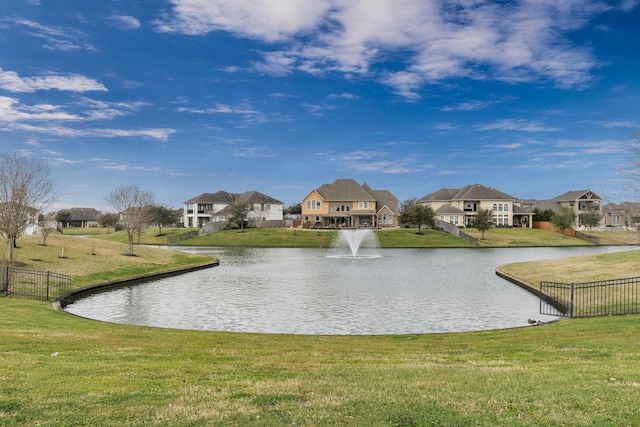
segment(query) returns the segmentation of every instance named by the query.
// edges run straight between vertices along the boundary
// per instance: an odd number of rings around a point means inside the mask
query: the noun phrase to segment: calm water
[[[111,322],[171,328],[226,331],[301,334],[358,335],[424,333],[482,330],[526,326],[529,318],[547,321],[554,318],[540,315],[538,298],[495,275],[495,267],[506,263],[626,250],[613,247],[548,248],[474,249],[378,249],[378,258],[349,259],[329,257],[326,249],[173,248],[185,251],[210,254],[220,259],[221,266],[88,296],[68,306],[65,311],[84,317]]]

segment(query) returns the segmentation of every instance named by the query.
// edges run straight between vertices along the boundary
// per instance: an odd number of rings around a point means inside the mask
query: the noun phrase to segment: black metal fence
[[[71,276],[45,271],[31,270],[6,266],[0,268],[0,294],[7,296],[15,295],[44,300],[52,300],[72,290],[72,283]]]
[[[640,277],[568,284],[566,283],[540,282],[540,313],[566,317],[589,317],[640,313],[640,297],[639,293]]]

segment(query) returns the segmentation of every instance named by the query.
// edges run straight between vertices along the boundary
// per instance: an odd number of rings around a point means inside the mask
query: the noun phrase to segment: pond
[[[365,335],[432,333],[472,331],[528,326],[527,319],[549,321],[556,318],[539,314],[539,301],[536,296],[495,275],[495,268],[501,264],[616,251],[630,249],[618,247],[436,249],[378,249],[376,257],[348,258],[331,256],[326,249],[250,248],[204,248],[172,247],[187,252],[210,254],[220,259],[221,266],[116,289],[87,296],[66,307],[66,312],[93,319],[118,323],[180,329],[294,334]]]

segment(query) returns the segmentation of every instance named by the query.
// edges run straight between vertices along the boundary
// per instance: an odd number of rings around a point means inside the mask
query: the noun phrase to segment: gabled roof
[[[399,215],[398,200],[390,191],[386,190],[373,190],[369,185],[365,183],[362,187],[375,198],[378,210],[379,210],[386,206],[391,210],[394,215]]]
[[[463,214],[465,213],[461,210],[449,204],[445,205],[443,205],[438,208],[434,213],[437,215],[454,214]]]
[[[324,184],[316,190],[322,197],[326,201],[366,201],[375,200],[375,197],[367,191],[353,179],[338,179],[331,184]]]
[[[253,203],[279,204],[283,204],[283,202],[266,195],[257,191],[248,191],[236,197],[238,202]]]
[[[284,203],[257,191],[248,191],[241,194],[235,193],[231,193],[224,191],[219,191],[215,193],[204,193],[184,202],[185,204],[196,203],[202,204],[207,203],[214,204],[230,204],[238,201],[250,203],[259,203],[282,204]]]
[[[235,201],[238,196],[238,194],[229,193],[225,191],[219,191],[215,193],[204,193],[191,199],[184,202],[185,204],[196,203],[231,203]]]
[[[580,190],[576,191],[569,191],[550,200],[558,203],[562,202],[575,201],[579,199],[587,199],[589,200],[598,199],[602,200],[602,198],[597,195],[590,190]]]
[[[610,215],[614,214],[619,215],[623,215],[636,216],[640,215],[640,203],[636,202],[623,202],[619,204],[609,203],[603,207],[603,212]]]
[[[477,184],[468,185],[460,189],[449,189],[443,188],[425,196],[418,200],[417,202],[421,203],[429,201],[443,201],[466,200],[516,200],[516,198],[498,190],[493,188],[484,186],[476,183]]]
[[[95,221],[97,216],[101,214],[97,209],[93,208],[70,208],[69,211],[71,215],[71,221]]]

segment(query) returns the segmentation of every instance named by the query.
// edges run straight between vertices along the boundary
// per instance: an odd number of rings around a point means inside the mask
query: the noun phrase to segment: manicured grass
[[[573,283],[603,280],[608,280],[629,277],[640,277],[640,250],[633,250],[614,253],[581,256],[559,259],[530,262],[520,262],[500,266],[500,270],[508,274],[525,279],[530,284],[538,290],[541,281],[568,283]]]
[[[640,331],[640,317],[630,316],[566,321],[540,327],[473,333],[363,337],[270,335],[171,330],[115,325],[82,319],[56,312],[43,302],[10,298],[0,300],[4,327],[0,328],[0,355],[4,363],[0,378],[0,424],[7,426],[94,426],[280,426],[288,425],[321,426],[480,426],[606,426],[635,425],[639,416],[637,403],[640,395],[640,340],[633,339]]]
[[[327,230],[276,228],[261,229],[251,228],[243,230],[225,230],[181,241],[176,245],[207,246],[282,247],[330,247],[333,243],[337,230]],[[563,236],[554,231],[531,229],[493,229],[485,232],[485,240],[480,241],[480,246],[500,247],[547,246],[564,246],[593,245],[590,242],[573,237]],[[421,233],[417,233],[417,229],[392,229],[390,230],[374,230],[382,247],[468,247],[473,246],[463,239],[435,230],[425,230]],[[144,244],[167,245],[167,236],[186,233],[194,229],[163,229],[164,236],[157,237],[157,228],[143,230],[139,241]],[[633,244],[638,234],[631,232],[614,232],[606,237],[607,244]],[[126,233],[121,231],[93,238],[127,243]],[[480,239],[482,234],[474,229],[463,229],[466,233]]]
[[[505,228],[498,228],[485,231],[485,240],[480,241],[480,246],[499,247],[507,247],[511,246],[515,247],[522,246],[540,247],[557,246],[569,246],[592,245],[592,243],[578,238],[562,235],[556,231],[536,229],[523,229],[515,228],[511,229]],[[469,229],[464,229],[464,232],[480,240],[483,233],[475,229],[471,228]]]
[[[146,228],[138,235],[134,236],[134,244],[159,245],[168,245],[168,238],[180,234],[185,234],[192,231],[196,231],[199,229],[191,228],[162,228],[162,232],[160,235],[158,227],[154,227],[150,228]],[[112,228],[109,233],[106,232],[106,228],[100,228],[101,231],[90,235],[92,237],[114,242],[127,243],[128,245],[128,236],[126,232],[122,231],[114,231]],[[80,230],[85,230],[83,229],[77,229],[71,232],[70,229],[63,229],[64,233],[67,234],[73,233],[82,234]]]
[[[55,272],[72,276],[73,286],[79,287],[116,280],[182,268],[206,263],[211,261],[210,257],[165,250],[143,246],[134,246],[134,256],[126,256],[128,247],[122,244],[106,241],[99,238],[86,238],[54,234],[47,239],[47,245],[43,247],[41,236],[33,235],[23,235],[18,241],[18,248],[14,249],[14,261],[20,266],[31,269]]]
[[[53,310],[48,303],[12,297],[0,299],[0,356],[4,364],[0,373],[0,426],[140,426],[278,426],[282,425],[327,426],[479,426],[606,426],[635,425],[640,417],[637,402],[640,397],[640,340],[633,338],[640,333],[640,315],[570,320],[547,325],[508,330],[471,333],[359,337],[250,334],[157,329],[110,324],[73,317]],[[134,275],[133,270],[185,264],[195,261],[190,256],[152,248],[136,247],[137,257],[124,257],[125,246],[99,238],[51,237],[46,248],[37,244],[38,236],[24,236],[19,240],[18,261],[69,274],[72,261],[78,265],[76,272],[84,283],[102,281],[112,270]],[[504,266],[512,273],[533,284],[540,269],[558,281],[591,265],[590,278],[606,272],[626,276],[637,269],[640,250],[556,261],[564,265],[554,274],[545,263],[526,270],[527,264]],[[57,259],[63,245],[67,258]],[[318,239],[326,232],[310,231]],[[429,234],[415,237],[437,238]]]

